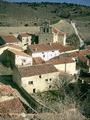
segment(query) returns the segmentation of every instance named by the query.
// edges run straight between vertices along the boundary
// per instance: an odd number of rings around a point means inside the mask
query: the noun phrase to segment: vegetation
[[[78,47],[80,46],[80,44],[78,36],[74,33],[72,34],[69,36],[68,36],[66,40],[68,44],[69,43],[71,45]]]
[[[44,20],[45,19],[49,20],[51,23],[51,24],[55,22],[56,21],[58,21],[63,18],[69,19],[73,19],[75,20],[79,18],[80,18],[81,22],[82,21],[82,17],[87,17],[88,22],[90,19],[90,7],[83,6],[71,4],[62,3],[64,4],[54,3],[42,3],[44,2],[40,3],[12,3],[4,2],[0,2],[0,22],[1,20],[0,24],[3,25],[7,24],[12,26],[13,25],[23,25],[27,24],[30,25],[34,25],[35,22],[38,25],[40,25]],[[83,19],[84,21],[84,18]]]
[[[74,110],[78,111],[87,117],[87,118],[90,117],[89,110],[90,112],[90,109],[88,101],[90,96],[88,91],[90,86],[85,82],[82,84],[81,80],[79,79],[77,83],[73,83],[73,84],[69,82],[74,78],[67,75],[64,75],[59,77],[61,78],[54,83],[54,89],[56,86],[57,90],[55,90],[53,89],[46,92],[41,93],[37,93],[35,96],[37,100],[38,99],[52,109],[56,112],[63,114],[67,111],[72,111],[70,110],[74,111]],[[81,118],[76,118],[76,117],[72,115],[72,119],[74,120],[79,119],[83,119],[79,116]],[[66,120],[69,120],[65,118],[63,118]],[[69,119],[71,119],[70,117]]]

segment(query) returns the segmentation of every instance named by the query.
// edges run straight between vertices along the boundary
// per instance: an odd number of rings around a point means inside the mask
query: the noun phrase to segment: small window
[[[21,61],[26,62],[26,60],[24,59]]]
[[[52,81],[51,77],[50,80],[51,81]]]
[[[45,55],[42,56],[45,57]]]
[[[28,84],[33,84],[33,81],[29,81]]]
[[[43,28],[43,32],[45,33],[45,28]]]
[[[28,44],[26,43],[23,45],[26,46]]]
[[[49,79],[45,79],[46,83],[48,80]]]
[[[41,78],[41,75],[39,75],[39,78]]]
[[[36,91],[36,89],[33,89],[33,93],[37,92]]]
[[[41,53],[44,54],[44,52]]]
[[[53,86],[49,85],[49,89]]]

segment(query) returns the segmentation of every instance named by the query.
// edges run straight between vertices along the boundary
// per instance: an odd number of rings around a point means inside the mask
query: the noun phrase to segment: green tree
[[[74,33],[72,34],[69,36],[68,36],[66,40],[68,44],[69,43],[71,45],[75,46],[76,48],[80,46],[80,42],[78,36]]]

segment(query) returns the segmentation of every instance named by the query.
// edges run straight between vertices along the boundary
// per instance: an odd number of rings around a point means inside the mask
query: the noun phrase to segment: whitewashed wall
[[[18,65],[23,65],[27,66],[28,65],[32,65],[32,57],[29,56],[29,57],[20,56],[16,55],[15,58],[15,64]]]
[[[23,77],[21,80],[21,84],[22,82],[21,86],[29,93],[33,93],[33,89],[35,89],[35,92],[39,92],[40,90],[40,92],[47,91],[48,90],[50,85],[52,86],[53,85],[53,81],[58,79],[59,77],[59,72],[55,72],[53,73],[49,73],[41,75],[41,78],[39,78],[39,75],[37,75],[30,77]],[[33,84],[28,84],[29,81],[33,81]],[[48,79],[48,81],[45,80]]]
[[[61,64],[53,65],[60,71],[62,71],[73,75],[77,73],[76,66],[76,62],[74,62],[72,63]]]
[[[44,60],[46,61],[50,60],[50,59],[60,55],[60,54],[59,50],[54,50],[50,51],[40,52],[33,52],[32,55],[33,59],[35,57],[40,57]]]

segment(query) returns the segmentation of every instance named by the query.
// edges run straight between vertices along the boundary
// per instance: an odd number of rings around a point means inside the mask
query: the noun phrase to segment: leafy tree
[[[75,46],[76,48],[80,46],[80,42],[78,36],[74,33],[72,34],[69,36],[68,36],[66,40],[68,44],[69,43],[71,45]]]
[[[62,10],[58,13],[58,17],[59,16],[63,18],[69,18],[70,16],[70,15],[69,11],[63,10]]]

